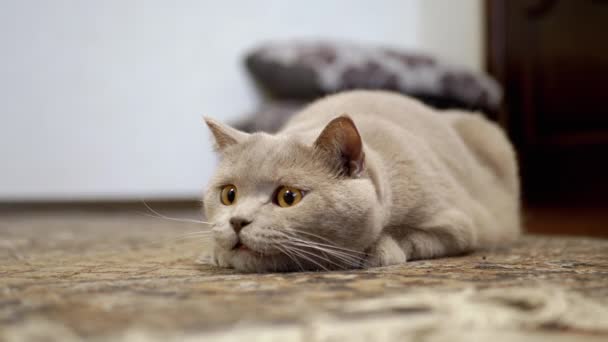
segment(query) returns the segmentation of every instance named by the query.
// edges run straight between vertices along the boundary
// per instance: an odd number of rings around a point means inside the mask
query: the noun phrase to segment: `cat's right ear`
[[[330,161],[340,169],[341,173],[353,177],[357,177],[363,172],[364,168],[365,156],[361,137],[352,119],[348,115],[343,115],[334,119],[327,124],[315,142],[314,147],[329,157]]]
[[[249,135],[248,133],[242,132],[227,125],[221,123],[208,117],[204,117],[205,122],[209,128],[214,138],[214,147],[216,151],[220,152],[226,148],[233,145],[237,144],[245,140]]]

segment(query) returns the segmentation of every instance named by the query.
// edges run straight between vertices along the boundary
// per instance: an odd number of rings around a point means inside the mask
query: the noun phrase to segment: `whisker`
[[[335,258],[352,267],[359,267],[360,263],[365,260],[365,259],[347,254],[342,252],[320,247],[312,245],[299,243],[295,242],[291,242],[291,244],[296,246],[305,247],[312,249],[317,250],[321,252],[325,255],[329,254],[329,256],[335,257]]]
[[[300,252],[307,254],[313,257],[315,257],[323,261],[328,262],[342,269],[345,269],[344,265],[340,264],[337,263],[333,261],[326,257],[323,257],[319,255],[303,249],[297,247],[293,249],[295,249]]]
[[[309,261],[310,262],[318,266],[326,271],[330,271],[330,270],[321,264],[315,261],[304,254],[298,249],[296,248],[292,248],[291,251],[298,256]]]
[[[208,235],[214,233],[210,230],[205,230],[203,231],[198,231],[186,233],[181,236],[184,236],[199,235]]]
[[[187,236],[177,237],[171,240],[171,242],[188,241],[202,241],[207,240],[212,238],[213,237],[208,235],[204,235],[202,236]]]
[[[295,263],[295,264],[299,266],[301,271],[304,271],[304,269],[300,263],[295,259],[294,258],[291,254],[284,249],[277,245],[278,246],[275,246],[280,252],[284,254]]]
[[[297,237],[293,235],[293,228],[289,234],[284,231],[276,231],[285,238],[288,244],[295,247],[298,246],[316,250],[322,253],[326,258],[323,260],[330,261],[326,259],[330,256],[350,267],[358,269],[365,260],[365,253],[333,245],[330,245]],[[310,235],[316,235],[311,233]]]
[[[307,243],[312,243],[318,246],[326,247],[329,248],[337,250],[341,250],[341,251],[355,254],[366,255],[366,253],[346,248],[334,245],[326,244],[314,241],[303,239],[301,239],[297,237],[292,237],[296,240],[300,242]]]
[[[313,250],[315,250],[321,253],[326,257],[335,259],[340,262],[353,268],[358,268],[361,263],[363,260],[352,258],[350,256],[346,255],[337,254],[331,251],[323,249],[321,249],[313,247],[307,247]]]
[[[294,243],[299,244],[303,246],[311,247],[317,249],[329,252],[335,255],[344,256],[349,258],[353,260],[365,260],[365,258],[357,255],[354,255],[350,252],[343,251],[339,249],[335,249],[330,246],[322,246],[316,245],[313,241],[313,243],[303,241],[299,241],[298,240],[291,242]]]
[[[337,255],[345,257],[351,260],[356,260],[360,261],[365,260],[366,253],[361,252],[337,246],[331,245],[326,244],[297,237],[287,234],[283,234],[287,241],[291,243],[296,243],[302,245],[300,246],[313,247],[319,250],[323,250],[332,253],[333,255]]]
[[[305,271],[305,270],[302,266],[297,260],[298,259],[293,257],[286,249],[281,247],[277,245],[276,248],[287,256],[293,261],[297,264],[301,271]]]
[[[276,271],[277,271],[277,262],[276,258],[273,257],[271,260],[272,260],[273,266],[273,270]]]
[[[291,228],[287,228],[286,230],[297,234],[303,234],[311,236],[325,241],[328,242],[333,245],[335,245],[337,244],[333,241],[329,239],[319,235],[304,231]]]
[[[145,200],[142,200],[142,202],[147,209],[148,210],[154,214],[155,215],[151,215],[147,213],[145,213],[139,212],[142,214],[146,216],[155,217],[164,219],[172,221],[182,222],[193,223],[209,225],[213,224],[210,222],[200,220],[190,219],[186,219],[170,217],[162,214],[155,210],[150,207]]]
[[[162,216],[154,215],[139,211],[138,213],[144,216],[152,217],[154,218],[163,219],[171,221],[187,223],[191,223],[208,225],[212,225],[212,223],[208,222],[191,219],[179,218],[170,217],[166,216]]]
[[[193,233],[188,233],[174,237],[172,237],[155,241],[150,241],[145,245],[154,246],[163,245],[171,243],[176,243],[178,242],[183,243],[184,241],[188,242],[192,242],[203,241],[212,238],[212,235],[210,234],[190,235],[194,233],[200,233],[198,232],[191,232]]]

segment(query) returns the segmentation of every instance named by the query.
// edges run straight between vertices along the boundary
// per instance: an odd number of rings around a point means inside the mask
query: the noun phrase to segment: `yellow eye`
[[[285,186],[278,188],[276,196],[276,202],[279,206],[284,208],[286,207],[290,207],[300,202],[303,196],[302,192],[301,190]]]
[[[237,190],[236,186],[229,184],[231,185],[226,185],[222,188],[221,192],[220,197],[222,204],[227,205],[227,206],[231,205],[236,201],[237,197]]]

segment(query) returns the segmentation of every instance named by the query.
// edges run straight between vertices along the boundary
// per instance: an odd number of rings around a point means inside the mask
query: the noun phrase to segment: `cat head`
[[[214,138],[215,148],[219,155],[219,164],[205,192],[204,208],[207,219],[213,224],[214,254],[218,263],[241,271],[256,272],[354,268],[360,266],[365,255],[364,251],[380,232],[378,200],[375,189],[366,172],[364,146],[354,122],[347,116],[340,116],[327,124],[311,144],[303,134],[285,134],[271,135],[263,133],[248,134],[209,119],[205,120]]]

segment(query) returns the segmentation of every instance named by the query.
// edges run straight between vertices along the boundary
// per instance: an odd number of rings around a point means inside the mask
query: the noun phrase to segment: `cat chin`
[[[232,268],[240,272],[254,273],[277,272],[282,272],[291,271],[288,260],[284,260],[283,255],[273,254],[264,254],[247,249],[242,249],[230,250],[224,249],[216,245],[214,252],[214,256],[215,264],[220,267]]]
[[[282,255],[265,255],[255,252],[238,250],[240,251],[232,251],[230,257],[229,263],[231,267],[241,272],[257,273],[278,272],[286,272],[294,270],[289,261]]]
[[[349,265],[341,263],[337,259],[330,262],[320,262],[319,260],[315,262],[299,259],[297,261],[285,255],[281,254],[264,255],[249,251],[237,250],[235,251],[227,251],[224,256],[223,263],[220,261],[219,266],[232,268],[240,272],[249,273],[295,272],[309,271],[327,271],[357,269],[363,267],[363,263],[359,265]]]

